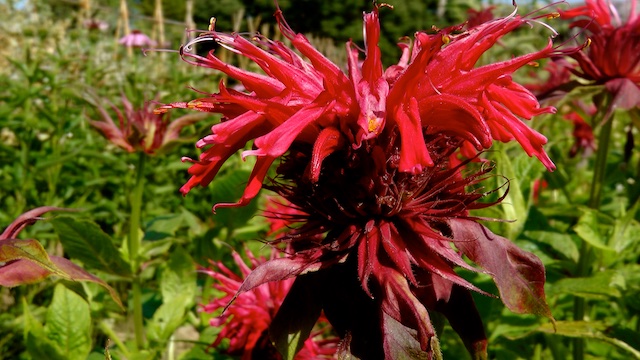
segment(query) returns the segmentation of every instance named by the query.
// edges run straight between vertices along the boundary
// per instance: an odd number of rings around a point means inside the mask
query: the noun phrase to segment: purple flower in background
[[[149,38],[149,37],[138,30],[133,30],[130,34],[126,35],[119,40],[119,43],[125,46],[130,47],[135,47],[148,48],[156,46],[156,42]]]

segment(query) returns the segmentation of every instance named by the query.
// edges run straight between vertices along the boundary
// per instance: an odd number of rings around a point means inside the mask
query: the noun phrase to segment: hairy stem
[[[132,286],[133,314],[136,349],[144,348],[143,321],[140,280],[139,275],[139,263],[138,263],[140,244],[139,230],[140,226],[140,218],[142,203],[142,197],[144,181],[144,167],[146,154],[140,151],[137,169],[136,178],[133,190],[130,199],[131,209],[129,229],[128,248],[131,268],[134,275]]]

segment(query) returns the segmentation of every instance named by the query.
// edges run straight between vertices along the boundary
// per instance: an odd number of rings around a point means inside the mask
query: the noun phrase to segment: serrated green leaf
[[[560,335],[575,338],[590,338],[606,342],[627,351],[630,354],[636,359],[640,359],[640,351],[635,349],[623,340],[613,337],[608,336],[607,333],[610,333],[610,327],[603,322],[599,321],[592,322],[582,321],[557,321],[555,324],[555,328],[550,324],[545,324],[538,328],[538,331],[547,333]]]
[[[130,267],[121,257],[111,238],[105,233],[100,228],[97,224],[84,220],[76,220],[70,217],[57,217],[51,221],[55,230],[58,234],[65,250],[70,257],[78,259],[88,268],[92,268],[112,274],[123,276],[129,276],[131,273]]]
[[[56,284],[52,301],[47,311],[45,330],[46,336],[57,344],[65,358],[69,360],[85,360],[91,349],[91,320],[89,306],[87,302],[81,297],[61,284]]]
[[[66,360],[57,344],[46,336],[44,327],[32,314],[30,310],[30,306],[26,301],[26,299],[22,299],[24,322],[24,335],[26,347],[29,354],[34,359]]]

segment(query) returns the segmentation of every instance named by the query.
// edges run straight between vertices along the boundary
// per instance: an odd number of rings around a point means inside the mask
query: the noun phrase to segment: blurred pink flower
[[[119,40],[119,43],[125,46],[130,47],[134,47],[149,48],[153,47],[157,44],[146,35],[138,30],[133,30],[130,34],[126,35]]]

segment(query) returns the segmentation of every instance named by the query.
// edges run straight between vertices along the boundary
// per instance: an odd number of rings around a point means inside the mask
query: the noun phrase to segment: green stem
[[[598,142],[598,148],[595,161],[593,177],[588,205],[591,209],[598,209],[600,205],[602,192],[606,171],[607,157],[613,123],[613,116],[611,116],[603,125],[600,131]],[[588,243],[583,241],[580,249],[579,260],[576,271],[576,277],[585,277],[589,275],[592,255],[592,250]],[[585,304],[585,299],[577,296],[574,300],[574,320],[579,321],[584,321],[586,309]],[[584,360],[585,342],[583,338],[574,338],[573,360]],[[603,101],[599,106],[608,106],[607,101]]]
[[[125,358],[129,358],[130,354],[126,346],[120,339],[113,329],[109,325],[104,322],[98,322],[98,326],[103,333],[107,335],[108,339],[114,342],[114,343],[122,353]]]
[[[131,210],[129,229],[128,247],[130,263],[134,275],[132,287],[133,314],[135,337],[136,350],[144,348],[143,321],[141,294],[141,287],[139,273],[139,252],[141,240],[139,236],[140,218],[142,203],[142,196],[144,184],[144,167],[146,155],[144,152],[140,152],[138,162],[136,178],[133,190],[130,198]]]

